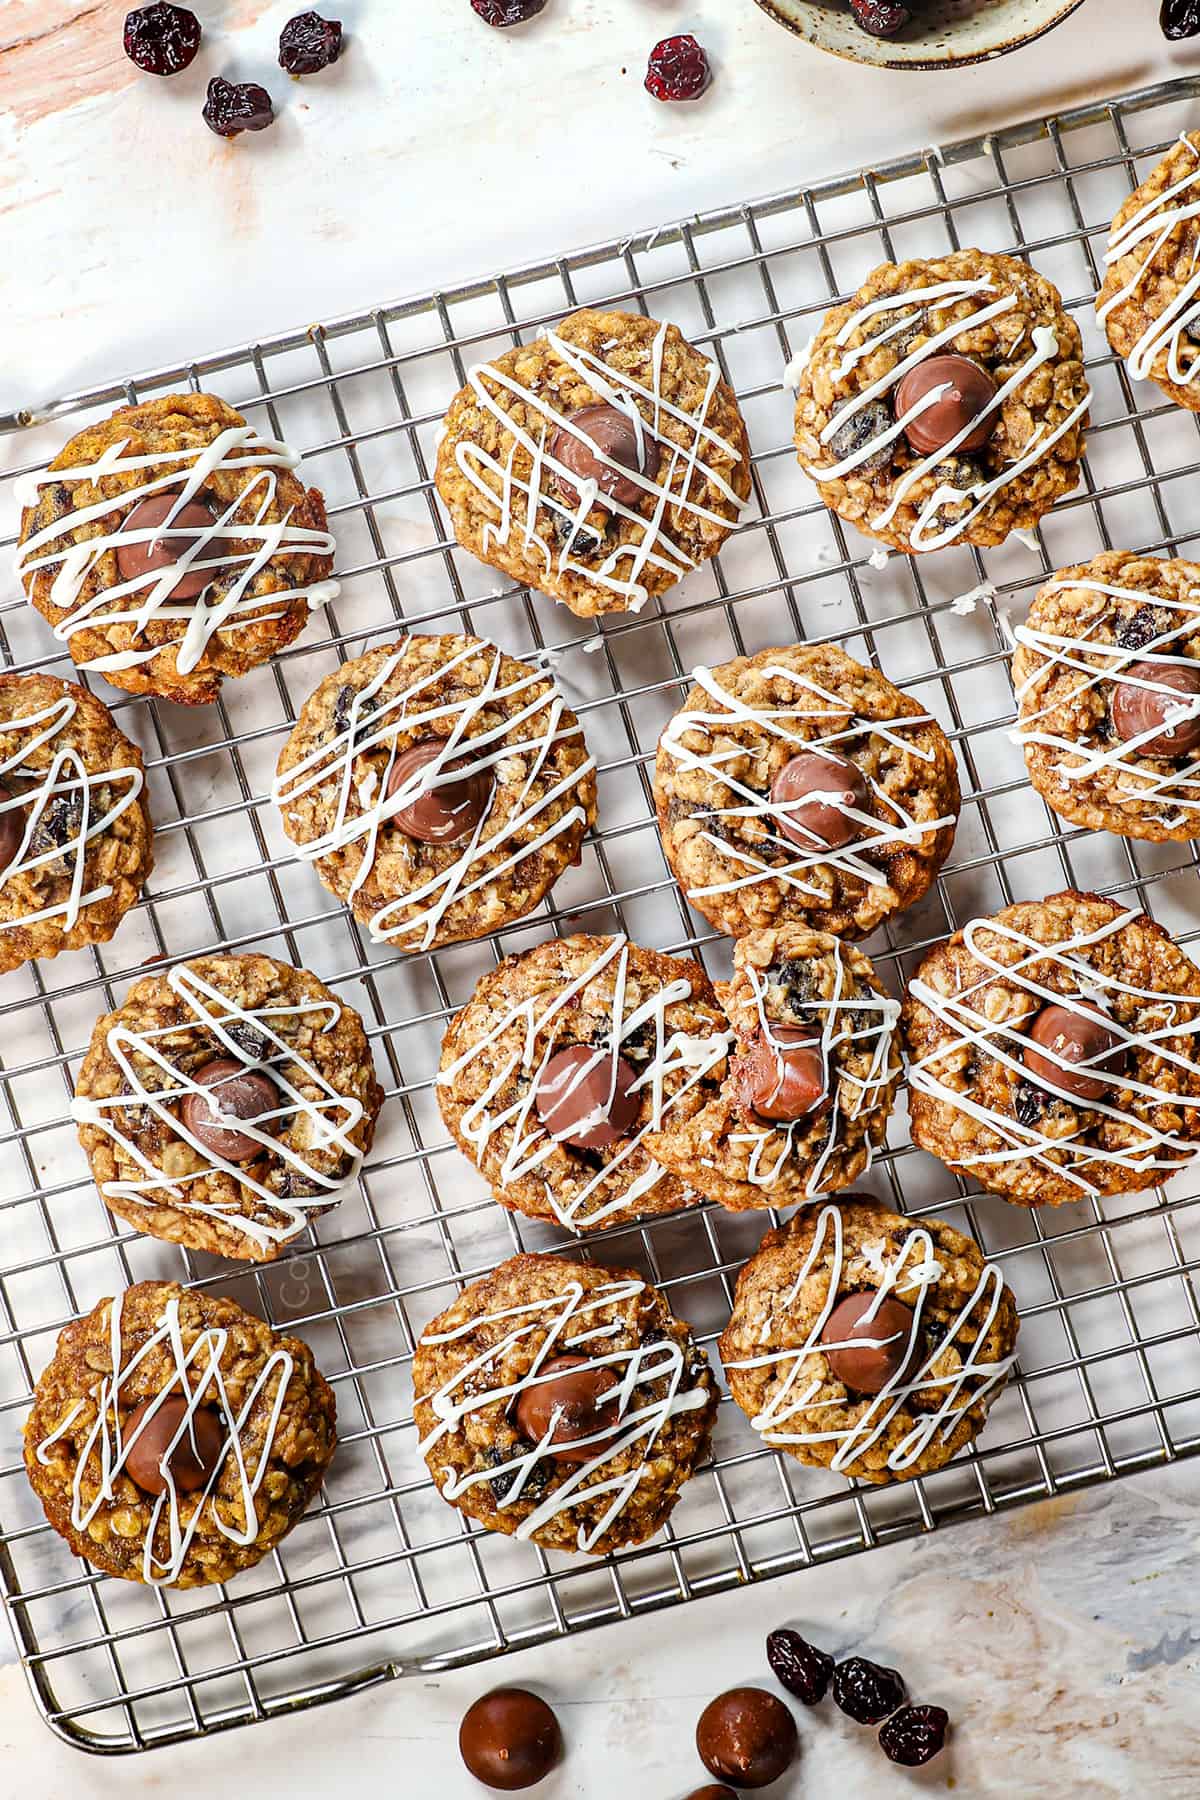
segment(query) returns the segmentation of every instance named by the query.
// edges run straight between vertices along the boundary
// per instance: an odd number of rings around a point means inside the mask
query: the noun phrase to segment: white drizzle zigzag
[[[168,1460],[159,1464],[166,1481],[166,1492],[154,1498],[143,1544],[142,1575],[147,1585],[172,1585],[182,1573],[189,1548],[204,1514],[225,1539],[244,1547],[254,1543],[260,1531],[254,1501],[266,1473],[294,1363],[289,1353],[277,1348],[267,1360],[238,1410],[231,1403],[221,1365],[229,1335],[223,1327],[206,1327],[185,1351],[179,1317],[179,1296],[173,1296],[164,1307],[155,1330],[126,1361],[122,1327],[123,1294],[109,1303],[112,1373],[103,1377],[91,1392],[97,1415],[78,1451],[72,1487],[71,1525],[84,1534],[100,1509],[116,1500],[115,1483],[126,1467],[129,1453],[165,1401],[177,1394],[185,1403],[185,1414],[162,1454],[165,1460],[191,1429],[192,1416],[201,1405],[219,1408],[223,1422],[223,1440],[220,1454],[185,1527],[180,1518],[180,1500]],[[134,1377],[141,1364],[164,1346],[170,1349],[175,1371],[132,1437],[122,1434],[118,1405],[123,1385]],[[269,1422],[256,1466],[248,1469],[242,1450],[240,1433],[262,1395],[271,1391]],[[213,1492],[228,1455],[235,1458],[240,1486],[241,1526],[222,1515]],[[68,1433],[87,1402],[81,1399],[36,1447],[37,1461],[47,1467],[50,1447]],[[100,1461],[100,1478],[91,1502],[84,1502],[83,1479],[94,1452]],[[155,1543],[163,1523],[167,1533],[167,1554],[156,1553]]]
[[[794,1284],[773,1310],[783,1321],[807,1280],[828,1255],[831,1262],[825,1304],[802,1346],[726,1362],[727,1370],[786,1367],[786,1373],[765,1408],[750,1421],[767,1443],[783,1447],[837,1443],[830,1468],[852,1476],[856,1462],[883,1436],[914,1393],[936,1387],[943,1390],[939,1407],[922,1415],[888,1455],[886,1467],[896,1474],[912,1468],[936,1437],[948,1442],[965,1412],[1003,1383],[1016,1359],[1014,1354],[991,1363],[981,1360],[980,1350],[997,1316],[1005,1287],[998,1266],[985,1263],[974,1291],[936,1342],[929,1344],[908,1381],[902,1381],[909,1355],[879,1394],[868,1398],[860,1416],[849,1425],[818,1431],[789,1428],[798,1414],[824,1412],[835,1415],[845,1409],[845,1400],[817,1398],[828,1377],[819,1371],[808,1378],[807,1360],[850,1345],[848,1340],[822,1345],[821,1333],[838,1300],[845,1264],[843,1215],[836,1205],[826,1205],[817,1217],[811,1247]],[[930,1232],[914,1226],[889,1261],[884,1244],[871,1245],[871,1265],[879,1280],[877,1296],[864,1318],[870,1320],[888,1295],[903,1298],[914,1314],[908,1345],[915,1348],[923,1331],[928,1289],[941,1278],[942,1270]],[[960,1365],[948,1374],[931,1374],[940,1357],[950,1348],[958,1348]],[[974,1326],[974,1340],[968,1347],[958,1339],[969,1323]],[[769,1342],[773,1319],[763,1321],[762,1342]]]
[[[290,512],[273,524],[265,520],[278,492],[274,469],[295,469],[301,458],[283,443],[260,437],[251,425],[223,429],[209,445],[126,457],[128,440],[112,445],[92,464],[49,471],[35,478],[22,497],[33,505],[42,486],[75,482],[98,483],[106,476],[148,471],[146,478],[119,495],[77,509],[33,534],[18,551],[17,574],[23,579],[47,569],[55,569],[50,601],[67,615],[53,627],[56,639],[69,645],[76,632],[123,625],[139,636],[149,624],[175,620],[184,624],[180,638],[142,650],[130,649],[79,662],[78,667],[101,673],[136,667],[175,647],[179,674],[194,673],[214,635],[280,618],[292,600],[303,599],[311,610],[337,597],[339,585],[330,580],[254,598],[246,590],[270,560],[290,553],[329,558],[336,548],[332,535],[290,524]],[[168,566],[99,590],[90,600],[81,600],[82,589],[102,556],[124,544],[172,536],[172,519],[191,499],[202,495],[214,474],[227,477],[241,469],[252,471],[237,497],[206,527],[174,527],[186,543],[182,554]],[[167,492],[177,495],[171,514],[161,526],[136,532],[104,532],[79,544],[62,543],[70,534],[111,514],[118,503],[124,515],[146,498]],[[193,600],[171,601],[172,590],[184,573],[194,569],[239,570],[223,599],[207,605],[207,588]],[[237,517],[249,501],[257,509],[252,520]],[[235,542],[250,546],[233,555],[222,548]]]
[[[31,759],[67,731],[78,710],[78,700],[67,692],[37,711],[0,720],[0,735],[28,733],[28,739],[0,762],[0,782],[10,790],[11,798],[0,801],[0,816],[12,811],[26,811],[21,838],[11,859],[0,872],[0,897],[14,879],[60,860],[71,863],[70,891],[64,900],[29,913],[0,918],[0,932],[58,917],[65,933],[74,927],[83,908],[108,898],[114,890],[108,882],[85,890],[87,846],[108,831],[138,798],[146,785],[142,770],[134,766],[117,766],[92,774],[80,752],[68,743],[54,749],[47,767],[35,770]],[[40,821],[56,799],[79,802],[79,827],[64,844],[36,854],[32,842]],[[113,790],[106,808],[93,812],[93,791],[104,786]]]
[[[557,556],[557,572],[578,574],[621,597],[628,610],[638,610],[649,596],[643,578],[647,567],[663,571],[674,581],[697,565],[666,529],[665,515],[669,506],[715,526],[727,527],[731,521],[689,497],[692,480],[698,472],[738,514],[747,505],[701,453],[709,445],[737,465],[743,455],[707,424],[712,401],[720,382],[719,371],[710,362],[704,394],[694,413],[668,402],[663,393],[663,361],[668,325],[662,324],[651,347],[651,387],[551,330],[544,333],[546,342],[574,374],[603,401],[623,413],[633,423],[640,451],[646,426],[638,401],[651,409],[650,431],[659,443],[662,464],[654,479],[615,460],[547,400],[492,363],[474,365],[466,378],[478,405],[497,420],[510,443],[503,462],[470,440],[459,442],[454,453],[458,469],[498,517],[484,526],[484,547],[503,546],[520,530],[522,550],[537,549],[548,573],[555,568],[556,552],[535,528],[539,507],[572,527]],[[584,480],[550,454],[550,442],[561,427],[585,444],[589,454],[654,498],[653,511],[648,517],[600,490],[595,480]],[[639,529],[638,541],[617,545],[598,566],[572,559],[572,548],[586,531],[587,514],[599,501],[609,514]],[[507,393],[540,418],[537,436],[521,426],[502,398]],[[685,447],[658,433],[664,416],[691,432],[691,442]],[[550,477],[562,476],[580,496],[575,508],[567,504]],[[519,451],[531,458],[528,479],[519,478],[514,465]],[[513,513],[515,495],[524,496],[526,521],[519,528]],[[617,572],[628,562],[624,578]]]
[[[713,711],[680,711],[669,723],[660,741],[665,752],[680,768],[701,772],[734,803],[711,808],[719,818],[779,820],[790,808],[763,796],[724,770],[723,763],[740,760],[746,752],[739,742],[721,754],[694,752],[681,741],[688,731],[704,732],[710,740],[741,724],[795,748],[793,754],[805,751],[844,753],[843,747],[874,735],[928,763],[935,754],[906,737],[908,730],[932,723],[931,715],[921,713],[890,720],[853,716],[849,722],[814,739],[793,728],[793,722],[811,725],[825,714],[842,720],[848,709],[845,701],[813,680],[779,663],[762,670],[765,677],[787,682],[811,699],[807,706],[755,708],[721,686],[712,670],[700,666],[692,671],[692,681],[716,702]],[[768,830],[768,842],[787,857],[780,865],[764,861],[747,843],[734,845],[706,829],[698,834],[720,860],[744,867],[747,873],[687,889],[689,900],[732,892],[766,881],[777,881],[803,895],[820,898],[822,889],[806,876],[813,870],[827,865],[874,888],[888,885],[886,874],[872,863],[870,856],[896,843],[919,846],[925,836],[956,823],[954,814],[918,824],[877,782],[866,776],[874,800],[902,822],[893,826],[871,813],[844,804],[835,790],[818,797],[855,822],[860,834],[840,849],[815,840],[812,851],[802,850],[778,828]],[[812,795],[790,805],[791,809],[808,802]]]
[[[652,1118],[640,1130],[613,1148],[605,1163],[566,1205],[548,1180],[544,1182],[545,1197],[559,1223],[571,1230],[590,1197],[626,1163],[648,1134],[662,1129],[669,1111],[727,1055],[732,1034],[715,1031],[703,1040],[668,1028],[667,1009],[692,997],[691,981],[680,976],[626,1015],[625,1004],[629,957],[629,940],[618,936],[580,973],[548,997],[534,994],[514,1004],[488,1031],[438,1074],[438,1085],[449,1087],[471,1060],[500,1041],[514,1025],[522,1027],[523,1047],[500,1062],[481,1095],[464,1111],[459,1125],[480,1163],[494,1134],[501,1131],[508,1140],[495,1186],[534,1176],[554,1153],[558,1140],[544,1127],[534,1107],[539,1077],[558,1045],[547,1034],[553,1019],[584,988],[615,961],[610,1030],[576,1080],[581,1082],[595,1065],[614,1060],[624,1042],[648,1021],[653,1021],[655,1052],[630,1091],[650,1090]],[[619,1213],[636,1211],[639,1201],[669,1172],[648,1156],[647,1166],[618,1197],[586,1214],[589,1228]],[[518,1070],[523,1080],[515,1101],[495,1111],[492,1105]],[[689,1073],[673,1097],[664,1096],[664,1077],[682,1070]]]
[[[989,1167],[1032,1162],[1077,1188],[1081,1199],[1102,1193],[1084,1171],[1101,1164],[1140,1172],[1148,1168],[1172,1173],[1200,1155],[1200,1146],[1102,1100],[1087,1101],[1086,1113],[1121,1123],[1138,1134],[1130,1145],[1112,1151],[1097,1142],[1078,1142],[1089,1128],[1086,1122],[1070,1137],[1050,1136],[947,1085],[934,1071],[934,1064],[967,1048],[999,1061],[1018,1079],[1025,1075],[1020,1053],[1026,1037],[1012,1022],[990,1020],[971,1003],[996,977],[1040,1003],[1060,1003],[1073,992],[1102,1008],[1123,1049],[1154,1053],[1182,1071],[1200,1097],[1200,1067],[1164,1042],[1173,1037],[1195,1038],[1200,1031],[1200,969],[1196,969],[1197,993],[1163,993],[1140,987],[1094,966],[1086,952],[1131,925],[1141,915],[1134,908],[1093,929],[1081,929],[1056,944],[1043,944],[1002,919],[976,919],[962,930],[963,944],[985,973],[958,994],[942,995],[918,974],[908,990],[951,1034],[909,1065],[909,1086],[988,1128],[1002,1141],[1000,1150],[954,1151],[954,1166],[973,1170],[986,1187]],[[1067,1071],[1083,1069],[1112,1088],[1126,1089],[1142,1099],[1161,1102],[1162,1094],[1124,1068],[1114,1074],[1102,1067],[1103,1048],[1090,1061],[1069,1062],[1041,1043],[1038,1053]],[[1112,1013],[1110,995],[1128,996],[1162,1013],[1162,1025],[1132,1031]],[[1068,974],[1071,985],[1060,993],[1027,975],[1028,966],[1051,960]],[[979,938],[986,931],[1016,947],[1017,958],[1010,966],[984,949]],[[1185,1094],[1171,1094],[1171,1106],[1194,1111],[1200,1101]],[[1175,1015],[1182,1004],[1196,1008],[1195,1018],[1181,1022]]]
[[[1200,153],[1185,133],[1178,139],[1197,160],[1196,168],[1138,209],[1118,228],[1115,222],[1106,248],[1105,267],[1112,266],[1147,244],[1146,254],[1132,278],[1097,308],[1097,318],[1103,325],[1115,309],[1134,298],[1159,254],[1177,228],[1200,219],[1200,195],[1176,205],[1181,196],[1200,186]],[[1200,226],[1192,234],[1191,273],[1165,310],[1151,321],[1126,358],[1130,373],[1136,379],[1150,379],[1155,360],[1165,350],[1167,378],[1176,385],[1191,386],[1200,371],[1200,347],[1185,368],[1179,364],[1183,340],[1200,317]]]
[[[414,640],[406,636],[368,684],[354,694],[346,729],[273,779],[272,799],[283,810],[313,792],[328,789],[336,801],[328,830],[295,848],[298,857],[309,863],[361,841],[362,859],[348,893],[351,900],[368,878],[376,860],[380,832],[386,821],[435,787],[478,775],[492,780],[487,807],[453,864],[378,908],[367,924],[373,940],[387,942],[416,938],[414,949],[428,949],[449,907],[496,882],[551,843],[588,821],[585,808],[575,803],[527,844],[504,852],[514,834],[546,812],[596,767],[590,754],[574,770],[555,781],[540,799],[528,800],[556,745],[583,734],[579,725],[559,729],[567,706],[555,687],[547,695],[544,675],[527,669],[504,684],[501,650],[472,639],[435,667],[424,668],[407,688],[372,707]],[[440,735],[447,721],[453,722],[438,757],[415,772],[390,797],[387,792],[399,735]],[[475,695],[454,702],[422,703],[423,693],[482,650],[492,650],[493,659],[486,680]],[[496,798],[509,760],[531,752],[529,767],[507,817],[495,822]],[[354,779],[355,758],[374,748],[386,748],[389,763],[377,787],[367,794]],[[506,714],[501,724],[471,736],[471,726],[479,713],[490,707]],[[424,901],[424,908],[411,921],[395,916]]]
[[[1170,830],[1188,822],[1187,815],[1200,807],[1200,757],[1160,759],[1169,765],[1156,771],[1138,756],[1139,747],[1168,727],[1195,716],[1200,709],[1200,698],[1188,702],[1176,691],[1139,677],[1130,680],[1125,673],[1134,662],[1197,668],[1196,658],[1170,652],[1177,639],[1190,637],[1200,630],[1200,590],[1192,588],[1193,602],[1181,601],[1162,593],[1128,589],[1085,578],[1053,580],[1043,592],[1084,591],[1099,596],[1084,636],[1065,636],[1025,624],[1014,629],[1013,638],[1043,660],[1022,682],[1015,693],[1019,710],[1058,667],[1077,670],[1083,678],[1072,692],[1081,695],[1094,688],[1141,687],[1166,694],[1171,703],[1162,720],[1131,740],[1104,744],[1063,737],[1051,731],[1037,729],[1037,722],[1066,703],[1061,701],[1023,713],[1010,741],[1020,745],[1033,744],[1062,752],[1072,760],[1057,763],[1056,778],[1065,789],[1087,781],[1106,768],[1119,771],[1118,791],[1145,804],[1164,807],[1163,828]],[[1107,600],[1128,600],[1183,615],[1176,622],[1135,650],[1097,641],[1089,635],[1111,615]]]
[[[583,1328],[591,1316],[643,1294],[646,1284],[636,1280],[610,1283],[588,1293],[577,1279],[549,1298],[474,1316],[450,1332],[424,1334],[422,1347],[451,1343],[490,1323],[512,1320],[511,1328],[430,1396],[417,1396],[416,1404],[429,1404],[438,1421],[417,1447],[426,1457],[469,1416],[499,1403],[511,1410],[521,1393],[552,1377],[539,1375],[544,1365],[558,1355],[586,1353],[595,1367],[612,1369],[618,1381],[615,1399],[619,1424],[615,1441],[608,1418],[593,1436],[604,1441],[598,1453],[571,1472],[548,1498],[520,1523],[514,1535],[525,1540],[574,1506],[612,1495],[610,1503],[590,1530],[581,1524],[577,1536],[578,1549],[588,1552],[616,1520],[647,1475],[654,1446],[670,1418],[709,1406],[707,1388],[681,1389],[686,1364],[681,1346],[669,1337],[645,1346],[593,1353],[593,1346],[620,1331],[617,1323]],[[560,1416],[555,1409],[538,1444],[497,1466],[459,1476],[451,1467],[444,1468],[443,1496],[452,1501],[477,1486],[511,1476],[511,1486],[497,1504],[501,1510],[519,1501],[541,1458],[554,1461],[551,1443]],[[480,1388],[480,1377],[527,1338],[545,1335],[524,1379],[501,1386]],[[641,1460],[629,1473],[602,1478],[604,1463],[641,1443]],[[634,1401],[636,1386],[665,1378],[668,1385],[661,1399]],[[572,1443],[576,1450],[591,1440],[582,1437]]]
[[[287,1242],[304,1230],[310,1209],[325,1208],[356,1175],[363,1159],[350,1137],[365,1113],[359,1098],[339,1094],[314,1064],[275,1027],[292,1019],[325,1020],[313,1029],[332,1030],[344,1010],[332,996],[291,1005],[277,1002],[247,1011],[185,964],[169,971],[166,980],[182,1006],[185,1021],[138,1033],[119,1018],[107,1031],[106,1050],[121,1071],[130,1092],[108,1097],[75,1096],[70,1109],[73,1120],[98,1128],[145,1171],[145,1180],[116,1180],[100,1184],[104,1194],[152,1209],[156,1204],[209,1216],[261,1246]],[[278,1091],[279,1105],[253,1118],[230,1120],[238,1132],[254,1139],[314,1189],[312,1197],[282,1197],[252,1177],[245,1166],[230,1163],[189,1133],[178,1110],[186,1094],[203,1094],[207,1108],[220,1114],[213,1093],[177,1066],[158,1041],[176,1036],[191,1025],[218,1040],[221,1058],[237,1061],[245,1070],[263,1070]],[[192,1174],[169,1174],[139,1149],[136,1130],[122,1131],[122,1115],[140,1107],[150,1111],[171,1136],[187,1142],[204,1161]],[[206,1181],[215,1169],[283,1217],[278,1226],[244,1216],[238,1199],[219,1203],[188,1196],[187,1185]],[[276,1134],[299,1114],[307,1118],[309,1150],[337,1149],[344,1162],[340,1174],[324,1175]],[[232,1024],[248,1026],[265,1042],[264,1055],[255,1058],[227,1028]],[[133,1058],[143,1058],[163,1073],[163,1086],[148,1091],[137,1075]],[[320,1099],[310,1101],[285,1073],[285,1064],[295,1065],[304,1083],[316,1089]]]

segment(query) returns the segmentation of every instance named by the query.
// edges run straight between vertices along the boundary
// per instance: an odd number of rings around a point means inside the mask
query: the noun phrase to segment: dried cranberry
[[[814,1706],[824,1698],[835,1668],[834,1659],[811,1644],[793,1629],[779,1629],[769,1634],[766,1641],[768,1663],[776,1677],[786,1689],[806,1705]]]
[[[882,38],[888,38],[896,35],[910,23],[912,15],[911,7],[896,0],[850,0],[851,9],[858,24],[871,35]]]
[[[698,98],[710,84],[711,72],[706,52],[692,34],[682,34],[661,40],[651,51],[644,86],[659,101],[684,101]]]
[[[488,25],[498,28],[504,28],[526,22],[541,13],[548,0],[471,0],[472,8]]]
[[[1165,37],[1171,40],[1190,38],[1200,34],[1200,0],[1163,0],[1160,15],[1161,28]]]
[[[266,90],[255,83],[234,84],[216,76],[209,83],[203,113],[204,120],[214,132],[225,137],[233,137],[244,131],[259,131],[271,125],[274,119],[272,102]]]
[[[129,12],[124,22],[123,45],[126,55],[144,72],[165,77],[185,70],[195,58],[201,41],[201,25],[194,12],[163,0]]]
[[[892,1762],[911,1767],[921,1766],[940,1753],[944,1747],[949,1720],[946,1711],[939,1706],[905,1706],[883,1725],[878,1734],[881,1747]]]
[[[897,1671],[860,1657],[852,1657],[838,1664],[833,1675],[833,1697],[839,1708],[858,1723],[876,1725],[904,1704],[905,1694],[904,1682]]]
[[[337,20],[326,20],[313,10],[295,16],[284,25],[280,35],[278,61],[285,72],[295,76],[317,73],[336,62],[342,50],[342,23]]]

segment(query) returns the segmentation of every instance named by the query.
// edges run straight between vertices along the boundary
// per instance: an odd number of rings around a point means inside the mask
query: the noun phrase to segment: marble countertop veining
[[[212,0],[197,77],[184,85],[139,78],[118,48],[125,0],[4,0],[0,10],[0,293],[6,327],[0,411],[112,376],[742,198],[1200,66],[1197,51],[1163,44],[1154,23],[1158,0],[1093,0],[1052,36],[1003,62],[945,75],[887,77],[835,63],[785,37],[747,0],[556,0],[533,28],[489,34],[458,0],[341,0],[351,47],[336,71],[294,88],[273,71],[283,117],[263,139],[225,145],[198,118],[204,79],[221,69],[264,80],[288,4]],[[991,1797],[1185,1800],[1200,1793],[1198,1465],[1192,1463],[967,1526],[440,1679],[391,1685],[329,1710],[112,1765],[83,1757],[51,1736],[37,1717],[7,1638],[0,1640],[0,1791],[79,1800],[112,1792],[236,1791],[260,1782],[295,1800],[358,1789],[466,1800],[482,1792],[460,1768],[453,1744],[464,1705],[494,1681],[529,1681],[559,1706],[571,1754],[538,1794],[546,1800],[677,1800],[704,1779],[690,1743],[699,1709],[722,1685],[765,1678],[764,1632],[790,1619],[837,1653],[859,1650],[902,1667],[915,1697],[946,1704],[958,1726],[951,1751],[921,1775],[897,1771],[831,1704],[802,1718],[802,1762],[771,1794],[877,1797],[924,1791]],[[655,35],[695,28],[713,50],[718,76],[709,97],[693,108],[655,107],[640,89],[645,50]]]

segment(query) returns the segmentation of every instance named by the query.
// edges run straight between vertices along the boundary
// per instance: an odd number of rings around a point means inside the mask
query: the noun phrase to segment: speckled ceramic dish
[[[830,53],[865,64],[892,69],[942,69],[998,57],[1040,37],[1077,10],[1084,0],[924,0],[910,26],[895,39],[873,38],[856,23],[845,0],[755,0],[768,15],[809,42]]]

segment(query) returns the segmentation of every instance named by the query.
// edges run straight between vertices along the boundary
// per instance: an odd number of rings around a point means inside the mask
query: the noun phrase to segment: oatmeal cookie
[[[18,572],[29,598],[82,669],[103,674],[114,686],[195,705],[215,701],[223,678],[245,674],[299,635],[311,610],[337,594],[330,576],[334,551],[321,494],[296,479],[297,453],[263,436],[234,409],[208,394],[179,394],[124,408],[75,435],[31,488],[21,521]]]
[[[750,493],[750,457],[746,431],[733,393],[709,359],[687,342],[675,326],[619,311],[583,309],[534,340],[474,367],[449,409],[437,455],[436,482],[459,542],[471,553],[523,583],[562,601],[579,616],[638,608],[718,551]]]
[[[845,1188],[870,1167],[874,1150],[882,1145],[902,1073],[896,1028],[901,1007],[883,991],[868,957],[831,936],[796,925],[750,933],[735,945],[733,979],[715,990],[737,1039],[721,1089],[689,1121],[647,1141],[649,1149],[677,1176],[729,1210],[788,1205]]]
[[[953,543],[996,546],[1014,530],[1033,527],[1054,502],[1077,487],[1090,399],[1079,331],[1054,285],[1021,260],[968,248],[939,258],[880,265],[850,301],[828,312],[799,372],[794,434],[801,465],[817,484],[825,505],[866,533],[902,551],[922,552]]]
[[[65,1328],[39,1382],[24,1433],[27,1474],[51,1524],[75,1553],[106,1574],[153,1585],[186,1588],[226,1581],[276,1548],[315,1497],[335,1449],[335,1398],[302,1340],[281,1335],[227,1298],[148,1280],[106,1299]]]
[[[1096,303],[1097,316],[1114,351],[1127,361],[1133,378],[1153,381],[1175,404],[1200,412],[1200,152],[1200,132],[1182,136],[1116,214],[1106,249],[1104,282]]]
[[[823,1467],[878,1485],[934,1472],[976,1438],[1013,1364],[1019,1323],[1014,1296],[972,1239],[934,1218],[912,1222],[865,1198],[799,1213],[785,1227],[770,1231],[739,1276],[732,1318],[718,1343],[732,1395],[766,1443],[811,1466]]]
[[[579,860],[581,840],[596,818],[596,769],[577,720],[550,679],[479,638],[414,634],[349,662],[327,677],[307,700],[280,757],[273,792],[287,834],[330,890],[348,905],[374,938],[411,953],[485,934],[515,922],[539,904],[566,867]]]
[[[908,1058],[912,1139],[956,1172],[1017,1204],[1033,1207],[1133,1191],[1156,1185],[1200,1154],[1200,1065],[1195,1046],[1200,1027],[1200,970],[1155,921],[1101,896],[1068,890],[1038,902],[1017,903],[990,919],[976,919],[926,956],[909,987],[901,1016]]]
[[[1200,836],[1200,565],[1112,550],[1057,574],[1035,596],[1026,623],[1017,629],[1012,675],[1020,713],[1014,739],[1022,745],[1032,784],[1055,811],[1073,823],[1134,838],[1182,841]]]
[[[142,752],[118,728],[107,708],[82,687],[47,674],[0,675],[0,974],[35,958],[50,958],[65,950],[108,941],[137,899],[154,863]]]
[[[99,1192],[111,1212],[150,1236],[238,1259],[269,1262],[339,1199],[370,1148],[382,1096],[360,1017],[311,974],[261,954],[205,956],[138,980],[120,1009],[98,1020],[77,1082],[71,1110]]]
[[[416,1348],[413,1367],[414,1413],[422,1453],[441,1496],[484,1527],[553,1549],[603,1554],[647,1541],[664,1525],[685,1482],[707,1454],[717,1403],[716,1385],[705,1356],[659,1292],[633,1271],[576,1264],[556,1256],[518,1255],[470,1286],[427,1327]]]
[[[730,1038],[713,989],[698,963],[636,947],[622,937],[576,935],[509,957],[479,982],[472,997],[452,1020],[443,1043],[437,1094],[443,1118],[454,1139],[491,1184],[496,1201],[512,1209],[583,1233],[614,1221],[678,1211],[697,1199],[647,1148],[651,1135],[659,1149],[718,1092]]]
[[[878,672],[860,665],[832,644],[768,649],[692,675],[696,684],[662,735],[655,766],[654,799],[666,858],[688,901],[717,929],[734,936],[759,927],[797,923],[849,937],[866,936],[888,917],[923,897],[951,850],[961,797],[953,751],[937,722]]]

